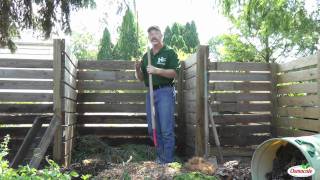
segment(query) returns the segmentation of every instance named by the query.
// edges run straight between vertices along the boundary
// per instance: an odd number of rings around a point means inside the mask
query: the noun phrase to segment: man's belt
[[[154,85],[153,88],[155,90],[161,88],[168,87],[172,87],[175,85],[173,84],[163,84],[161,85]]]

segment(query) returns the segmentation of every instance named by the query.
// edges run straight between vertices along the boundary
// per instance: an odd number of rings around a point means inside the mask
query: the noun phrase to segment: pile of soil
[[[295,178],[287,173],[287,171],[290,167],[307,163],[308,162],[305,157],[300,150],[293,145],[289,143],[285,145],[283,145],[277,150],[276,155],[276,156],[273,161],[273,168],[271,172],[266,173],[266,178],[269,180],[294,180]],[[310,180],[313,178],[311,177],[307,177],[305,178],[300,178],[298,179],[305,180]]]

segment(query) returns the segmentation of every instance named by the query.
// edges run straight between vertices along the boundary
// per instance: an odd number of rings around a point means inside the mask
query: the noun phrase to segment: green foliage
[[[60,168],[58,164],[57,164],[52,160],[46,159],[49,165],[50,166],[46,166],[43,170],[38,170],[34,168],[29,167],[28,165],[24,166],[19,166],[19,168],[18,169],[14,169],[9,167],[9,163],[5,158],[6,155],[8,155],[8,145],[10,138],[8,134],[7,136],[5,136],[4,140],[0,145],[0,179],[9,180],[17,180],[15,179],[24,180],[34,180],[53,179],[70,180],[74,177],[79,177],[78,173],[74,171],[68,172],[63,172],[65,173],[60,172]],[[90,175],[84,175],[80,177],[82,178],[81,179],[87,180],[89,176]]]
[[[320,17],[320,8],[318,8],[312,12],[307,11],[304,0],[239,0],[219,0],[219,5],[222,10],[223,14],[227,16],[232,22],[240,33],[241,37],[254,46],[259,54],[263,58],[265,62],[274,62],[279,57],[286,57],[292,54],[302,56],[306,56],[314,53],[317,49],[316,45],[319,41],[320,29],[320,25],[319,21]]]
[[[79,33],[75,32],[72,35],[71,40],[72,48],[71,46],[72,52],[72,53],[76,56],[78,60],[84,60],[82,59],[89,60],[96,60],[97,58],[97,51],[95,48],[97,45],[97,43],[93,35],[87,32],[83,33]]]
[[[186,25],[182,25],[178,23],[174,23],[171,28],[167,26],[164,33],[164,38],[163,40],[165,44],[170,46],[177,51],[179,50],[187,54],[193,53],[197,51],[197,47],[199,44],[199,40],[197,31],[196,26],[194,21],[191,21],[191,23],[186,23]]]
[[[218,178],[214,176],[210,176],[203,174],[199,172],[193,172],[189,173],[185,173],[174,176],[173,180],[218,180]]]
[[[111,41],[110,34],[109,30],[106,28],[105,27],[103,34],[103,36],[100,43],[99,50],[97,57],[98,60],[108,60],[112,59],[112,51],[113,45]]]
[[[253,45],[249,43],[243,42],[243,41],[239,35],[233,34],[225,34],[213,38],[209,40],[209,43],[210,51],[218,61],[235,62],[259,62],[264,61],[263,57],[260,57],[259,54]]]
[[[114,53],[113,54],[114,58],[118,59],[131,60],[135,58],[139,58],[142,55],[143,51],[141,51],[143,46],[143,44],[139,44],[143,42],[143,40],[139,40],[143,37],[140,33],[138,34],[137,24],[136,24],[134,16],[131,10],[128,8],[125,13],[121,26],[119,29],[120,31],[119,39],[114,49]]]
[[[85,7],[85,8],[89,7],[94,8],[95,4],[94,0],[64,0],[66,1],[50,0],[52,1],[46,0],[24,1],[18,0],[2,0],[0,3],[0,47],[4,47],[7,46],[14,52],[16,48],[15,44],[13,42],[12,37],[20,37],[20,32],[24,29],[28,29],[41,30],[43,34],[46,39],[50,37],[52,30],[56,24],[60,23],[61,30],[68,34],[71,32],[70,21],[70,11]],[[36,12],[34,12],[35,6],[40,9]]]

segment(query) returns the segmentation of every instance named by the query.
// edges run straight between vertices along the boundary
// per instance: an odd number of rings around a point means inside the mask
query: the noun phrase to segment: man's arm
[[[143,81],[143,74],[141,70],[141,61],[136,61],[135,64],[135,75],[136,79],[141,80],[139,81]]]

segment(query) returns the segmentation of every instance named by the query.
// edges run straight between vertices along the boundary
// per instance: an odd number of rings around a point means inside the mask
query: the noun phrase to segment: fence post
[[[278,68],[278,64],[276,63],[272,63],[270,64],[271,78],[271,90],[272,100],[271,104],[272,106],[271,123],[271,136],[273,137],[277,137],[277,123],[278,117],[277,119],[278,111],[278,104],[277,93],[278,95],[277,86],[277,82],[278,82],[277,78]]]
[[[185,131],[186,127],[184,113],[184,97],[183,99],[184,93],[184,75],[185,63],[184,61],[180,61],[181,65],[178,77],[178,87],[177,91],[178,91],[177,95],[178,107],[178,142],[177,144],[182,153],[185,148]]]
[[[205,134],[206,136],[205,125],[205,117],[207,114],[205,115],[205,100],[206,102],[205,95],[205,83],[204,72],[206,67],[205,66],[205,60],[207,60],[208,59],[204,57],[208,57],[208,46],[199,46],[199,48],[197,54],[197,58],[196,79],[196,127],[195,148],[195,155],[197,156],[201,156],[205,155],[206,143],[205,138],[206,140]]]
[[[319,110],[317,111],[320,112],[320,50],[318,50],[317,53],[317,91],[318,103],[317,105]],[[320,113],[318,113],[318,121],[320,121]],[[319,127],[318,132],[320,132],[320,128]]]
[[[64,39],[54,39],[53,56],[53,72],[54,76],[53,83],[53,108],[54,116],[58,117],[57,118],[57,121],[59,121],[59,125],[54,136],[53,151],[53,160],[59,164],[61,164],[63,160],[64,157],[62,140],[63,132],[61,125],[64,121],[65,115],[63,109],[64,111],[64,102],[63,98],[64,92],[64,84],[63,86],[64,73],[65,55],[61,52],[63,52],[65,48],[65,43]]]

